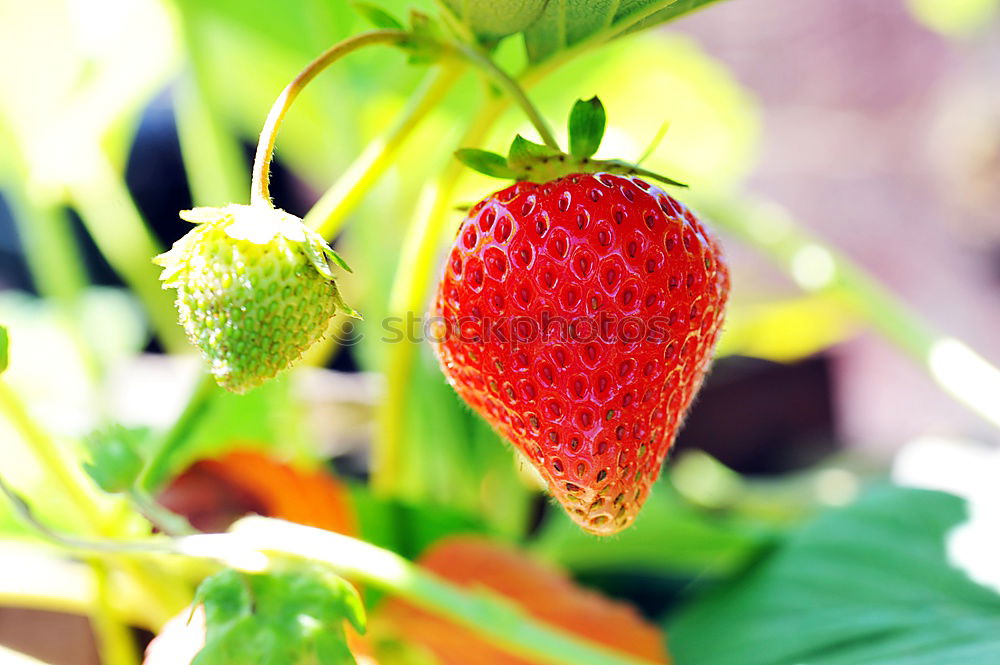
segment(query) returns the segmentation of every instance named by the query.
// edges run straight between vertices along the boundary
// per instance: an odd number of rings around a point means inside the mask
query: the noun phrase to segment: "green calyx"
[[[493,152],[471,148],[464,148],[456,151],[456,158],[474,170],[493,177],[542,183],[572,174],[605,172],[626,175],[636,175],[654,179],[666,184],[681,187],[686,185],[663,175],[642,168],[637,164],[617,159],[593,159],[603,138],[606,125],[606,115],[603,105],[596,96],[588,100],[578,100],[571,111],[569,119],[569,154],[553,147],[535,143],[517,135],[511,145],[507,157]]]
[[[234,392],[245,392],[290,366],[303,352],[323,336],[332,317],[338,312],[359,316],[339,295],[331,263],[349,271],[349,267],[320,236],[293,215],[267,207],[231,204],[221,208],[198,208],[180,213],[182,218],[197,225],[168,251],[153,260],[164,268],[160,278],[164,288],[177,288],[176,304],[181,322],[191,342],[203,353],[218,384]]]

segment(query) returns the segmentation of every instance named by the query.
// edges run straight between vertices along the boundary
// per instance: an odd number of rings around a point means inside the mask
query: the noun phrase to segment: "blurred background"
[[[352,489],[361,536],[414,557],[444,533],[474,531],[507,540],[567,569],[580,582],[631,603],[668,630],[678,663],[732,662],[711,639],[725,618],[740,623],[739,608],[758,609],[742,590],[711,623],[712,607],[686,604],[735,583],[816,514],[855,502],[868,486],[907,485],[956,493],[978,509],[948,507],[939,525],[922,496],[889,497],[938,538],[970,514],[978,526],[950,544],[946,559],[980,584],[1000,588],[999,392],[975,393],[980,414],[950,395],[942,378],[891,335],[877,333],[836,288],[813,288],[720,219],[719,229],[733,272],[732,304],[719,358],[679,438],[668,474],[635,529],[606,546],[577,532],[496,437],[452,396],[427,348],[414,348],[410,370],[400,374],[382,334],[405,235],[429,175],[444,168],[484,90],[467,72],[406,139],[393,163],[341,223],[335,245],[356,271],[340,283],[364,322],[334,321],[329,341],[300,368],[243,398],[214,392],[163,469],[164,502],[183,514],[201,513],[211,529],[246,511],[265,512],[259,497],[236,498],[231,485],[181,474],[199,461],[235,450],[258,450],[282,460],[330,469]],[[184,412],[202,367],[183,337],[150,259],[188,231],[177,210],[248,199],[250,162],[259,127],[273,98],[304,64],[333,42],[368,26],[349,3],[336,0],[211,0],[0,0],[0,323],[9,329],[12,359],[3,379],[37,421],[69,447],[107,424],[168,431]],[[574,100],[600,94],[610,115],[603,155],[636,158],[665,120],[671,127],[646,166],[683,180],[706,209],[747,195],[860,266],[933,331],[961,340],[992,364],[1000,363],[1000,7],[996,0],[727,0],[582,55],[552,72],[528,92],[556,126]],[[278,206],[303,217],[371,141],[378,141],[425,86],[426,67],[408,65],[404,54],[386,49],[359,53],[323,74],[295,104],[279,137],[272,191]],[[389,502],[366,491],[372,439],[380,436],[387,385],[402,380],[405,475]],[[0,607],[0,641],[58,664],[98,662],[95,651],[40,642],[56,618]],[[0,413],[0,468],[27,497],[45,493],[45,480],[19,442],[20,434],[9,413]],[[517,109],[509,109],[481,147],[501,150],[514,131],[532,132]],[[453,206],[475,202],[499,183],[469,173],[457,183]],[[527,66],[520,35],[500,43],[496,60],[513,73]],[[72,530],[74,518],[55,499],[35,507],[51,524]],[[857,558],[863,566],[907,569],[904,561],[879,548]],[[0,531],[20,539],[25,527],[0,504]],[[933,662],[992,663],[991,656],[941,652]],[[378,2],[400,16],[412,5],[433,12],[433,2]],[[995,597],[974,630],[997,629]],[[778,604],[789,613],[825,595],[818,592]],[[988,365],[979,365],[980,387],[998,384]],[[848,650],[842,662],[925,662],[866,659]],[[770,626],[755,625],[746,639],[764,639]],[[87,638],[86,623],[63,627]],[[903,593],[893,603],[924,601]]]

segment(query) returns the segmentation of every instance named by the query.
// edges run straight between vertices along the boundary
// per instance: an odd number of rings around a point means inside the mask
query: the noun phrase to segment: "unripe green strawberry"
[[[339,311],[358,316],[341,298],[333,277],[330,260],[346,270],[350,269],[319,235],[305,226],[302,220],[288,213],[267,207],[230,204],[222,208],[203,207],[181,212],[181,218],[197,225],[168,251],[153,260],[164,268],[160,278],[164,288],[176,288],[178,316],[191,342],[201,350],[219,386],[240,394],[271,378],[297,360],[305,350],[322,337],[331,318]]]

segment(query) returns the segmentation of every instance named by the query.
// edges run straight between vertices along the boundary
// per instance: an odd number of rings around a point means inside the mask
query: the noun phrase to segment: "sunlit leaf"
[[[786,665],[793,662],[814,665],[854,665],[860,663],[892,663],[896,665],[939,665],[943,663],[1000,663],[1000,595],[970,581],[964,572],[950,565],[946,548],[949,532],[967,516],[964,500],[944,493],[888,487],[876,490],[853,506],[828,512],[796,534],[768,560],[731,585],[680,613],[669,626],[673,651],[679,663],[729,665],[738,653],[741,665]]]
[[[374,4],[366,2],[354,2],[353,5],[358,12],[376,28],[387,29],[394,29],[399,30],[404,28],[401,22],[382,8]]]
[[[75,171],[87,163],[88,153],[110,134],[126,133],[134,117],[160,89],[176,65],[176,44],[168,15],[161,3],[150,0],[121,3],[96,0],[87,12],[74,12],[65,3],[49,0],[26,3],[0,3],[0,25],[4,25],[5,37],[0,43],[0,61],[21,65],[0,67],[0,122],[10,124],[35,178],[52,187],[87,175]]]
[[[525,32],[525,41],[529,60],[534,63],[550,58],[561,50],[590,38],[597,39],[608,39],[623,33],[656,25],[698,8],[716,0],[549,0],[542,15]]]

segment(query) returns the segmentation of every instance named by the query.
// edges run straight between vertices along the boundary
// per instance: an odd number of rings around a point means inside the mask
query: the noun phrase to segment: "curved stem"
[[[362,47],[374,44],[398,44],[419,38],[403,30],[376,30],[358,34],[342,41],[330,48],[310,63],[284,88],[272,105],[261,132],[256,151],[251,182],[251,204],[273,207],[270,197],[269,186],[270,164],[272,160],[278,130],[284,117],[294,100],[305,86],[321,72],[337,60]],[[430,45],[441,49],[443,53],[459,57],[479,68],[521,107],[545,144],[559,151],[559,146],[546,122],[515,79],[497,66],[493,61],[478,50],[463,43],[442,42]]]
[[[261,132],[256,151],[251,184],[251,204],[273,207],[270,198],[268,181],[271,161],[278,131],[283,118],[294,100],[305,86],[321,72],[334,62],[354,51],[366,46],[379,43],[390,44],[400,43],[408,38],[408,33],[401,30],[375,30],[354,35],[332,46],[309,64],[284,88],[272,105]]]
[[[501,69],[488,57],[476,49],[464,44],[458,44],[453,47],[461,56],[484,71],[491,78],[497,83],[524,112],[536,130],[545,145],[558,151],[561,150],[545,120],[527,96],[524,90],[518,82]]]

